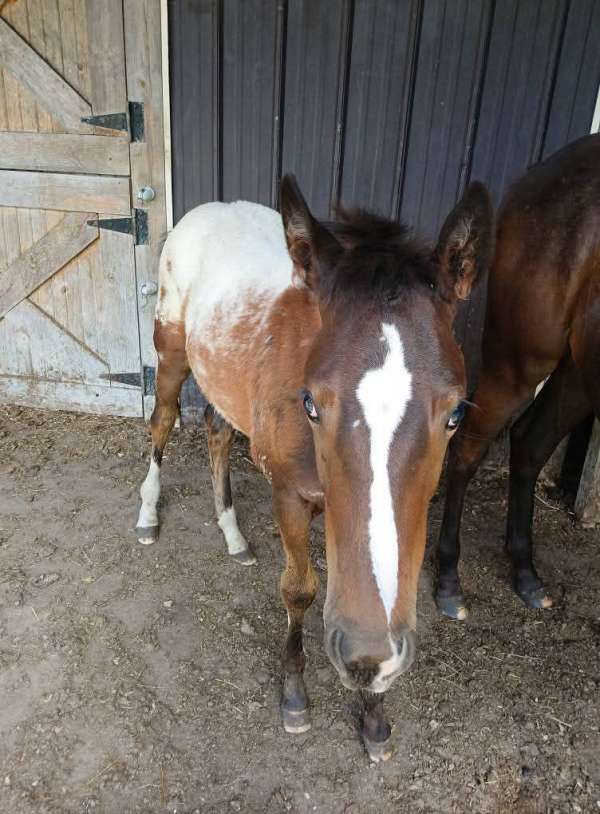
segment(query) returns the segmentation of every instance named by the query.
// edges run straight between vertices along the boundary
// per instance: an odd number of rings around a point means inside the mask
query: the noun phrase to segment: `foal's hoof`
[[[517,594],[527,606],[532,609],[550,609],[553,605],[553,600],[546,592],[545,588],[543,587],[529,591],[521,591],[517,590]]]
[[[436,604],[438,609],[441,614],[449,618],[460,621],[464,621],[468,615],[468,610],[466,606],[464,596],[460,594],[452,596],[442,596],[437,594],[435,598]]]
[[[384,741],[374,741],[363,735],[363,742],[367,753],[371,761],[375,763],[384,762],[390,758],[392,753],[390,741],[389,739]]]
[[[142,527],[136,527],[136,535],[139,543],[143,545],[151,545],[158,539],[159,531],[158,525],[154,526]]]
[[[249,550],[251,549],[247,549],[230,555],[232,559],[236,561],[239,564],[245,566],[250,566],[255,565],[257,561],[255,555]]]
[[[311,724],[310,715],[308,707],[301,709],[293,709],[287,708],[282,703],[281,710],[283,724],[285,731],[292,734],[298,734],[306,732],[311,729]]]

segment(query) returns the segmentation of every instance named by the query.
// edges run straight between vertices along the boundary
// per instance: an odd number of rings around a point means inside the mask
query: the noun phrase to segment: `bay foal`
[[[447,496],[438,549],[439,579],[436,599],[441,612],[456,619],[465,619],[467,611],[458,575],[460,521],[466,488],[491,442],[512,417],[532,399],[538,384],[549,377],[538,396],[510,429],[510,481],[506,546],[512,561],[515,591],[530,608],[548,608],[552,603],[534,567],[532,553],[532,521],[535,484],[540,470],[561,439],[592,411],[600,418],[600,135],[580,139],[529,170],[507,193],[499,213],[495,257],[490,273],[479,384],[463,425],[451,444],[447,474]]]
[[[272,482],[273,508],[287,558],[280,589],[288,614],[288,631],[283,656],[284,680],[281,710],[286,731],[300,732],[310,728],[308,701],[304,685],[303,618],[317,591],[317,578],[309,557],[309,528],[313,516],[324,510],[328,572],[324,620],[327,653],[346,687],[364,691],[363,737],[372,759],[386,758],[390,730],[382,711],[383,692],[413,661],[415,651],[416,587],[423,556],[429,500],[437,484],[448,440],[460,421],[465,385],[464,361],[452,333],[457,298],[466,297],[488,253],[492,231],[490,206],[485,188],[474,183],[443,227],[437,251],[428,252],[410,240],[402,225],[359,211],[326,228],[312,216],[293,177],[287,176],[281,185],[282,214],[249,202],[203,204],[186,215],[169,236],[162,252],[155,335],[158,363],[155,409],[151,421],[153,447],[149,472],[141,488],[142,504],[138,524],[139,542],[151,544],[158,535],[159,474],[163,449],[177,414],[179,389],[191,369],[209,404],[206,420],[217,517],[233,559],[247,566],[255,559],[238,527],[231,497],[228,457],[234,428],[250,438],[252,458]]]

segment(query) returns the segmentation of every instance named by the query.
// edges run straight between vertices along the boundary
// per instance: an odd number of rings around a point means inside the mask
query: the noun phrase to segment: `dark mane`
[[[361,296],[392,301],[398,298],[407,289],[422,285],[435,290],[438,284],[439,265],[433,260],[432,252],[412,236],[411,231],[406,225],[362,209],[337,209],[338,220],[323,224],[347,251],[338,272],[331,276],[329,298],[339,295]]]

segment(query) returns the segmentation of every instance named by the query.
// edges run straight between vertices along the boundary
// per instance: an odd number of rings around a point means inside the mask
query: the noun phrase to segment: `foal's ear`
[[[288,250],[294,266],[294,276],[300,278],[308,287],[316,292],[324,280],[320,279],[325,271],[334,265],[342,249],[332,234],[313,217],[293,175],[288,174],[283,177],[281,185],[281,212]]]
[[[441,230],[436,250],[441,267],[456,298],[463,300],[467,299],[477,278],[490,262],[493,249],[494,229],[494,221],[493,210],[489,194],[484,185],[478,182],[474,182],[469,185],[460,201],[448,216]]]

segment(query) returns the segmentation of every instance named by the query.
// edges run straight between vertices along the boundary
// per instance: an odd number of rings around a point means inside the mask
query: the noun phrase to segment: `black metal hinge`
[[[86,224],[102,229],[119,232],[125,234],[133,234],[136,245],[144,245],[148,244],[148,216],[146,210],[140,209],[134,209],[132,217],[97,219],[88,220]]]
[[[124,112],[82,117],[81,122],[100,128],[121,131],[130,133],[131,141],[136,142],[144,141],[145,132],[144,115],[144,105],[140,102],[129,102],[128,107],[129,115]]]
[[[143,366],[141,372],[127,373],[114,373],[100,374],[100,378],[108,381],[112,383],[119,383],[142,388],[142,392],[144,396],[155,394],[155,367],[151,366]]]

